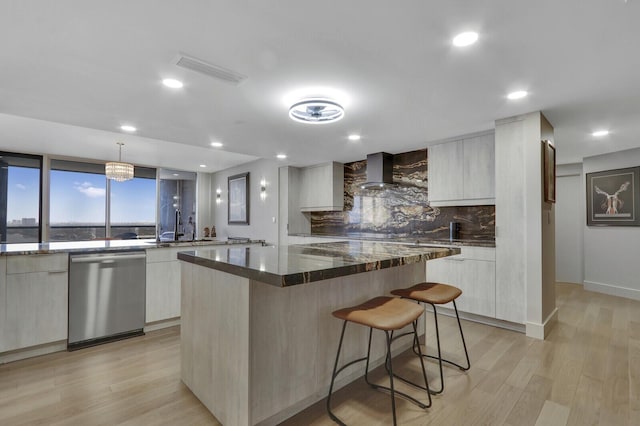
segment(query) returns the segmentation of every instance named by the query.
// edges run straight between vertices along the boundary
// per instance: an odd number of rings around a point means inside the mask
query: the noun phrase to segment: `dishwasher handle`
[[[105,261],[126,260],[141,259],[146,258],[146,253],[141,253],[139,254],[134,254],[112,255],[100,255],[74,256],[70,257],[70,261],[73,263],[99,263]]]

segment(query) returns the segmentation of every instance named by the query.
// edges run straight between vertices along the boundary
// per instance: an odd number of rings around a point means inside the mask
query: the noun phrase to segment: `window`
[[[155,220],[156,192],[155,169],[136,167],[134,180],[122,182],[108,181],[104,174],[104,165],[60,160],[52,160],[50,178],[50,241],[72,241],[111,238],[127,239],[142,238],[155,238]]]
[[[160,180],[158,201],[159,203],[159,220],[158,227],[160,240],[173,240],[176,238],[175,233],[176,228],[178,232],[177,238],[189,240],[194,238],[197,233],[197,224],[195,223],[196,197],[196,190],[197,174],[192,172],[188,172],[166,169],[160,169]],[[176,225],[176,218],[178,218],[178,222]]]
[[[69,241],[101,239],[106,238],[106,179],[104,175],[104,165],[55,160],[51,161],[50,183],[50,241]]]
[[[0,152],[0,239],[2,243],[16,243],[39,242],[41,234],[41,204],[40,206],[42,157],[36,156]]]
[[[135,177],[131,180],[122,182],[110,181],[110,220],[111,236],[122,239],[143,238],[155,238],[156,226],[156,189],[155,170],[152,177]],[[144,175],[143,170],[139,173],[136,167],[136,176]]]

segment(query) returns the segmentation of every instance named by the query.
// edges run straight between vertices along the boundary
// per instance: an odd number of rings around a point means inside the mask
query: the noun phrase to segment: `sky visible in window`
[[[39,219],[39,204],[40,190],[39,169],[9,166],[8,174],[7,215],[7,222],[10,223],[15,220],[20,221],[24,218],[35,218],[37,223]]]
[[[80,223],[91,224],[105,224],[106,178],[102,175],[87,173],[52,170],[50,177],[50,216],[52,225]],[[122,224],[155,224],[156,184],[154,179],[136,178],[127,182],[111,182],[111,223],[115,225]],[[19,225],[23,218],[34,218],[38,223],[40,190],[39,169],[10,166],[8,172],[7,220],[9,224],[13,222]]]

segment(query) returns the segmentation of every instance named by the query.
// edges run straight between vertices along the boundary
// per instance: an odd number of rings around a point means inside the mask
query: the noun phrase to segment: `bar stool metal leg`
[[[335,361],[332,376],[329,392],[327,399],[327,411],[331,419],[342,426],[346,426],[343,422],[336,417],[331,410],[331,398],[335,379],[338,373],[337,368],[340,354],[344,336],[347,323],[347,321],[343,321],[343,325],[342,330]],[[341,367],[340,371],[343,369]]]
[[[439,330],[437,314],[437,309],[435,305],[429,302],[433,309],[434,321],[436,333],[436,339],[438,355],[436,356],[424,354],[423,356],[433,359],[438,360],[441,385],[439,390],[431,390],[431,393],[435,395],[443,392],[444,388],[443,368],[441,363],[445,362],[459,368],[460,370],[465,371],[469,370],[470,366],[470,362],[467,349],[455,300],[452,300],[453,303],[460,334],[462,341],[467,363],[466,367],[449,360],[442,358],[440,341],[439,336]],[[417,340],[414,340],[414,353],[418,354],[416,351],[416,347],[420,348]]]

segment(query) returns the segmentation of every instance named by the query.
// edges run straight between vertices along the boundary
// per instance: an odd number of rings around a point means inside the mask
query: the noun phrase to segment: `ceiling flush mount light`
[[[125,144],[121,142],[116,142],[119,146],[119,158],[118,162],[107,162],[105,165],[105,174],[108,179],[114,180],[120,182],[129,180],[134,177],[134,165],[127,163],[123,163],[121,160],[121,154],[122,146]]]
[[[175,79],[169,78],[167,78],[162,80],[163,85],[170,88],[177,89],[182,88],[184,84],[180,81]]]
[[[522,90],[519,91],[515,91],[508,94],[507,97],[508,99],[513,100],[521,99],[527,96],[529,92]]]
[[[471,45],[475,43],[478,39],[478,33],[474,32],[463,32],[454,37],[453,41],[453,45],[457,47],[463,47]]]
[[[220,142],[211,142],[210,146],[211,145],[213,147],[219,148],[223,146],[224,145]]]
[[[289,117],[295,121],[312,124],[321,124],[334,122],[343,118],[344,114],[344,110],[342,106],[336,102],[324,99],[308,99],[306,100],[300,101],[292,105],[289,110]]]
[[[361,138],[362,137],[358,134],[350,134],[348,137],[349,140],[352,141],[359,141]]]
[[[275,156],[279,159],[286,159],[287,157],[287,155],[285,154],[278,154]]]
[[[137,128],[133,126],[129,125],[123,125],[119,127],[121,128],[120,129],[126,132],[136,132],[137,130]]]
[[[592,136],[596,137],[600,137],[605,136],[609,134],[609,131],[607,130],[597,130],[599,131],[594,131],[592,134]]]

